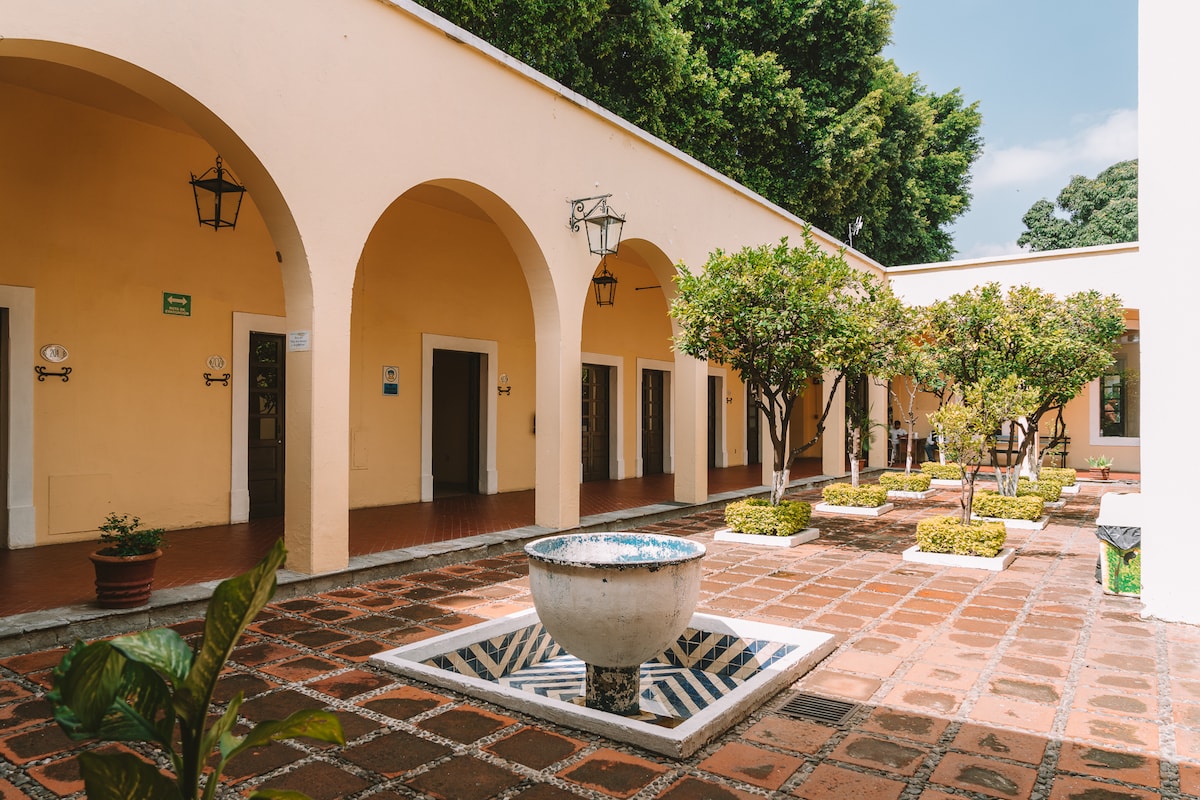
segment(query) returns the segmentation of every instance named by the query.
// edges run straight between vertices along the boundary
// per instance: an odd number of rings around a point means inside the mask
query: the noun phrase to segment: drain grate
[[[794,695],[776,712],[791,718],[807,720],[837,726],[845,724],[861,709],[859,704],[801,692]]]

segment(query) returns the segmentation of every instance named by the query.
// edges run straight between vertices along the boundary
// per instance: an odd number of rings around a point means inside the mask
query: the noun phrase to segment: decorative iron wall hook
[[[69,376],[72,371],[71,367],[64,367],[61,372],[51,372],[46,370],[46,368],[40,365],[36,365],[35,370],[38,382],[44,382],[46,377],[61,377],[64,383],[69,381]]]
[[[224,373],[219,376],[214,376],[207,372],[203,374],[206,386],[210,386],[215,382],[219,382],[226,386],[230,385],[230,373]]]

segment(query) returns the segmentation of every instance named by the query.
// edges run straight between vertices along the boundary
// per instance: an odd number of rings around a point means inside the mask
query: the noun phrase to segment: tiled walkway
[[[720,512],[707,512],[652,526],[708,544],[701,611],[835,632],[840,647],[793,688],[861,703],[863,708],[841,727],[788,718],[777,712],[788,691],[688,759],[677,761],[381,672],[363,662],[373,652],[530,607],[524,555],[513,553],[275,603],[250,631],[218,687],[222,703],[241,690],[247,720],[278,718],[301,706],[322,705],[338,710],[349,740],[346,748],[277,743],[231,764],[229,797],[242,796],[256,786],[291,787],[328,799],[554,800],[576,798],[668,798],[672,800],[773,797],[927,800],[1030,798],[1057,800],[1127,800],[1200,796],[1200,628],[1140,619],[1138,600],[1104,595],[1093,581],[1099,487],[1090,485],[1041,531],[1010,534],[1019,556],[1005,573],[909,564],[900,560],[918,517],[953,510],[957,495],[949,490],[926,501],[907,501],[882,519],[815,516],[823,538],[789,551],[713,542]],[[81,790],[72,754],[78,750],[48,720],[48,706],[40,697],[60,651],[26,653],[0,660],[0,798],[69,796]],[[199,624],[186,622],[179,630],[193,636]]]

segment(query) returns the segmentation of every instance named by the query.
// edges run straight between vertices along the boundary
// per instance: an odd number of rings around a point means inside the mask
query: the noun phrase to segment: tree
[[[831,370],[839,372],[834,380],[822,384],[830,391],[814,438],[799,449],[810,447],[822,431],[837,387],[862,350],[869,308],[888,291],[877,278],[849,266],[842,252],[830,253],[820,247],[806,227],[801,245],[792,248],[784,238],[779,244],[744,248],[736,253],[712,252],[701,273],[692,273],[686,265],[678,264],[678,293],[669,310],[681,328],[674,345],[687,355],[731,366],[752,390],[758,408],[766,417],[773,448],[772,505],[778,504],[788,481],[789,450],[786,436],[794,406],[815,380]]]
[[[1037,201],[1021,219],[1027,228],[1018,239],[1018,244],[1039,251],[1138,241],[1138,164],[1137,159],[1115,163],[1103,171],[1093,180],[1076,174],[1059,194],[1056,205],[1044,199]]]
[[[1022,390],[1032,391],[1035,401],[1027,413],[1002,420],[1009,423],[1011,434],[1006,448],[1007,464],[1002,467],[996,455],[992,459],[1002,494],[1014,496],[1021,465],[1026,463],[1035,475],[1043,453],[1032,450],[1041,417],[1076,396],[1087,383],[1099,377],[1113,362],[1114,340],[1124,332],[1124,317],[1119,297],[1092,291],[1074,293],[1060,300],[1052,294],[1027,285],[1010,289],[1006,295],[997,283],[990,283],[929,306],[931,340],[937,368],[962,396],[970,387],[995,386],[1011,376]]]
[[[600,0],[585,7],[575,0],[560,4],[529,0],[420,0],[427,7],[474,32],[518,58],[810,222],[836,234],[859,215],[866,223],[855,239],[856,247],[886,265],[946,260],[955,252],[946,227],[968,208],[969,169],[980,153],[980,113],[956,91],[936,95],[880,55],[891,35],[893,0]]]
[[[928,313],[924,307],[905,307],[895,323],[896,345],[888,354],[884,373],[894,379],[888,383],[889,393],[900,411],[900,418],[906,430],[905,476],[911,473],[915,435],[917,396],[924,391],[944,396],[946,381],[937,368],[928,327]],[[901,388],[895,388],[898,381]]]

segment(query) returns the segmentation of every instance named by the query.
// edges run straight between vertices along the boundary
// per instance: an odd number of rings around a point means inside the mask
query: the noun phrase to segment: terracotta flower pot
[[[1109,480],[1110,467],[1106,467],[1100,468],[1094,467],[1089,469],[1089,477],[1094,480]]]
[[[131,556],[120,556],[102,555],[100,551],[89,554],[95,568],[97,600],[101,608],[130,608],[148,604],[150,596],[156,562],[163,552],[157,548],[153,553]]]

